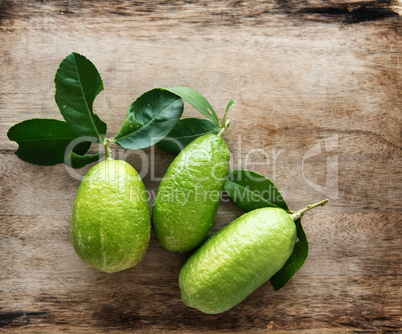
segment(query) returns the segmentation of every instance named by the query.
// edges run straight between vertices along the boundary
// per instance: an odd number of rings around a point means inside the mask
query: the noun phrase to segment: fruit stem
[[[112,159],[112,152],[109,146],[109,144],[110,140],[107,138],[105,138],[105,142],[104,143],[106,155],[106,159]]]
[[[231,124],[231,120],[229,119],[225,121],[225,124],[222,124],[222,126],[218,134],[217,135],[221,137],[223,136],[226,130],[230,125]]]
[[[324,200],[314,204],[309,205],[305,208],[295,212],[289,215],[291,216],[293,220],[296,220],[302,217],[304,213],[316,207],[320,206],[324,206],[328,201],[328,199],[326,199]]]

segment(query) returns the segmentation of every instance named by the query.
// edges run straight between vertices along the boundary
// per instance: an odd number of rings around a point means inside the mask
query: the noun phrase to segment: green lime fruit
[[[213,226],[225,180],[229,170],[230,152],[225,142],[219,135],[207,134],[196,139],[183,149],[170,165],[159,187],[153,208],[153,228],[156,238],[163,247],[174,252],[187,252],[200,245],[208,236]]]
[[[329,201],[327,199],[295,212],[289,213],[279,208],[270,207],[253,210],[243,215],[219,231],[208,240],[186,261],[179,275],[179,284],[181,291],[181,297],[184,303],[205,313],[214,314],[223,312],[237,305],[268,280],[281,269],[292,254],[296,240],[296,226],[294,221],[302,217],[304,213],[315,207],[323,205]]]
[[[88,171],[79,187],[74,204],[71,228],[71,235],[73,246],[78,256],[86,263],[98,270],[110,273],[127,269],[136,265],[144,256],[150,244],[151,233],[150,210],[144,185],[141,178],[133,167],[124,161],[108,158],[103,162],[97,164]]]
[[[263,208],[246,213],[218,232],[203,244],[187,261],[180,272],[179,283],[183,302],[187,305],[209,314],[217,314],[232,308],[243,300],[259,287],[271,278],[285,263],[291,255],[296,241],[296,226],[290,215],[282,209],[276,208]]]

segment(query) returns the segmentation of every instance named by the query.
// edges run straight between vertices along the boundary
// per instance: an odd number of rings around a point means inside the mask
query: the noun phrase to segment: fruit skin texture
[[[150,210],[144,185],[140,177],[133,167],[124,161],[109,158],[93,167],[88,171],[79,187],[74,204],[71,228],[71,235],[73,246],[78,256],[86,263],[98,270],[110,273],[127,269],[133,267],[143,258],[150,244],[151,233]]]
[[[207,238],[213,226],[218,208],[220,197],[229,169],[230,152],[225,142],[221,137],[214,134],[207,134],[196,139],[183,149],[170,165],[159,187],[153,208],[153,229],[157,239],[164,248],[176,252],[186,252],[192,250]]]
[[[238,304],[273,276],[286,262],[291,255],[296,241],[296,226],[290,215],[280,208],[263,208],[246,213],[218,232],[203,244],[187,261],[180,272],[179,279],[182,300],[187,305],[209,314],[216,314],[227,310]]]

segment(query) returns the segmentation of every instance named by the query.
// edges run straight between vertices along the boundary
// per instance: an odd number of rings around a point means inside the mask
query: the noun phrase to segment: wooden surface
[[[401,201],[402,197],[401,134],[402,43],[401,4],[397,1],[304,1],[300,0],[266,1],[6,1],[0,2],[0,295],[0,330],[9,333],[55,332],[92,333],[115,332],[157,333],[256,332],[337,333],[350,332],[401,332]],[[178,273],[187,256],[166,252],[154,239],[144,260],[135,268],[115,274],[97,272],[81,262],[72,249],[69,228],[72,206],[79,183],[64,166],[40,167],[21,162],[14,154],[17,145],[6,138],[7,129],[17,122],[34,117],[62,119],[54,101],[54,75],[61,60],[72,51],[82,53],[95,63],[104,81],[105,90],[95,101],[95,110],[108,125],[108,137],[115,135],[123,121],[128,105],[142,93],[154,87],[187,85],[204,93],[221,117],[227,102],[233,97],[238,103],[229,113],[233,123],[225,138],[233,154],[232,169],[243,168],[255,170],[272,179],[283,192],[290,207],[296,210],[330,195],[330,204],[306,215],[303,221],[310,244],[310,254],[304,266],[283,289],[275,293],[268,282],[236,308],[219,315],[206,315],[185,306],[179,298]],[[117,156],[126,159],[143,174],[146,188],[154,192],[173,157],[154,148],[142,152],[126,152],[114,147]],[[243,213],[226,199],[219,207],[214,233]],[[303,158],[318,143],[322,151],[303,162]],[[196,112],[187,105],[184,116],[197,116]],[[326,153],[325,140],[329,138],[333,141]]]

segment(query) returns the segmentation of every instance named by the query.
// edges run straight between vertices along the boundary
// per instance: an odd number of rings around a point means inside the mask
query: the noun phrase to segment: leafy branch
[[[155,88],[143,94],[130,105],[124,122],[116,136],[112,139],[106,138],[107,126],[94,112],[93,108],[94,100],[104,88],[102,79],[94,64],[85,57],[73,51],[61,62],[55,76],[55,101],[66,122],[49,119],[33,119],[24,121],[15,125],[9,129],[8,138],[18,143],[19,147],[16,153],[19,158],[27,162],[39,165],[52,165],[64,163],[73,168],[80,168],[99,159],[104,156],[105,152],[86,155],[92,143],[98,143],[104,145],[107,154],[109,141],[113,141],[123,148],[132,150],[145,148],[157,144],[160,149],[176,154],[191,141],[204,134],[209,133],[222,134],[229,124],[226,120],[226,115],[229,109],[235,104],[233,100],[229,102],[221,124],[211,104],[198,92],[188,87],[161,88]],[[187,101],[208,119],[195,118],[181,119],[183,111],[183,100]]]

